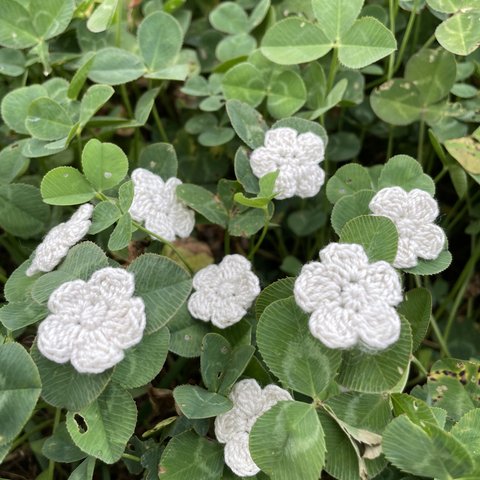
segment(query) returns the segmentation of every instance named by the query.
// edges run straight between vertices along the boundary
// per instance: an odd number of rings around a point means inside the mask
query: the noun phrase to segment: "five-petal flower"
[[[399,276],[393,267],[385,261],[370,263],[362,246],[355,244],[346,244],[332,243],[320,251],[321,262],[312,262],[304,266],[295,283],[294,292],[296,302],[305,312],[310,313],[309,328],[313,336],[330,348],[350,348],[358,345],[369,350],[383,350],[398,340],[400,333],[401,322],[398,314],[394,307],[402,301],[402,291]]]
[[[77,371],[83,373],[100,373],[112,367],[123,359],[125,350],[137,344],[141,341],[146,323],[144,301],[139,297],[133,297],[135,286],[133,274],[121,268],[106,267],[95,272],[88,281],[75,280],[64,283],[51,294],[48,301],[48,307],[51,313],[39,326],[37,341],[39,351],[50,360],[62,364],[70,361]]]
[[[399,237],[397,254],[393,265],[398,268],[408,268],[416,266],[419,258],[430,260],[436,259],[444,248],[446,239],[444,231],[438,226],[433,223],[439,214],[438,204],[430,194],[420,189],[414,189],[408,192],[397,186],[381,189],[370,202],[369,207],[373,214],[388,217],[396,226]]]
[[[257,419],[278,402],[292,400],[290,394],[285,390],[273,384],[266,386],[263,390],[254,379],[246,379],[235,384],[229,396],[233,403],[233,408],[224,414],[218,416],[215,420],[215,434],[219,442],[226,444],[224,454],[226,463],[237,476],[246,477],[256,475],[260,470],[253,460],[249,450],[249,435],[252,428]]]
[[[255,149],[250,155],[250,164],[253,172],[259,179],[267,174],[279,170],[275,185],[277,199],[284,199],[296,196],[304,198],[311,197],[317,194],[324,182],[325,175],[319,164],[324,158],[325,146],[323,140],[317,135],[311,132],[299,133],[290,127],[282,127],[266,131],[264,146]]]

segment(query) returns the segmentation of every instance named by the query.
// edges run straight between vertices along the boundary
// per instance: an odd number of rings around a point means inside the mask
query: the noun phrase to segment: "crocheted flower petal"
[[[296,193],[297,185],[297,167],[286,165],[281,168],[275,183],[275,190],[277,199],[284,199],[293,197]]]
[[[237,408],[244,412],[247,417],[254,417],[259,415],[263,407],[262,390],[256,380],[252,379],[245,379],[235,384],[230,393],[229,397]]]
[[[235,297],[223,299],[215,303],[212,310],[211,323],[217,327],[223,329],[228,327],[238,322],[246,315],[247,311],[235,301]]]
[[[410,268],[416,266],[418,263],[416,252],[415,254],[416,247],[415,243],[409,238],[400,236],[398,242],[398,247],[396,256],[395,260],[393,264],[396,268]]]
[[[248,259],[241,255],[237,254],[233,254],[225,256],[219,265],[222,271],[224,278],[234,278],[238,275],[246,271],[251,271],[251,263]]]
[[[214,264],[206,266],[200,270],[194,275],[193,280],[193,288],[197,290],[209,289],[217,287],[220,282],[220,275],[219,266]]]
[[[121,304],[116,306],[109,311],[107,317],[102,324],[101,329],[106,338],[110,339],[118,348],[123,349],[129,348],[139,343],[142,339],[146,323],[145,308],[143,300],[139,297],[135,297],[127,300],[121,300]]]
[[[341,288],[339,284],[332,280],[328,267],[319,262],[312,262],[303,266],[300,274],[295,281],[294,289],[295,301],[305,312],[310,313],[321,306],[324,302],[335,301],[340,294]]]
[[[248,431],[247,418],[243,412],[235,407],[229,411],[216,417],[215,422],[215,434],[218,441],[222,443],[226,443],[234,438],[239,433]]]
[[[286,127],[281,127],[267,131],[264,143],[266,147],[270,150],[277,152],[281,154],[290,153],[297,150],[297,138],[298,132],[292,128]]]
[[[299,135],[297,139],[298,156],[302,159],[302,163],[307,164],[317,164],[323,161],[324,157],[325,149],[323,140],[317,135],[311,132],[307,132]]]
[[[237,280],[236,302],[244,308],[248,309],[259,294],[261,290],[260,287],[260,283],[258,277],[252,272],[246,272]]]
[[[264,412],[274,406],[277,402],[287,400],[293,400],[289,392],[273,384],[270,384],[265,387],[262,392],[263,400],[264,404],[263,411]]]
[[[64,283],[51,293],[48,302],[48,309],[53,313],[65,313],[70,311],[74,312],[78,310],[78,303],[84,296],[88,288],[86,284],[83,280],[75,280]]]
[[[372,303],[365,308],[361,315],[361,320],[357,327],[358,334],[363,344],[369,348],[376,350],[382,350],[388,347],[394,343],[399,339],[401,327],[401,323],[398,314],[394,308],[381,303]]]
[[[123,351],[115,346],[111,340],[106,338],[100,330],[82,330],[79,335],[72,349],[71,362],[73,367],[80,373],[101,373],[119,363],[124,357]]]
[[[168,241],[175,241],[175,234],[174,227],[172,224],[171,218],[166,214],[160,211],[156,211],[154,216],[148,216],[145,220],[145,227],[152,232],[159,236]]]
[[[431,195],[423,190],[417,189],[413,189],[408,194],[408,200],[406,208],[408,217],[426,223],[430,223],[434,221],[439,214],[438,203]]]
[[[357,315],[350,311],[339,306],[332,302],[323,306],[312,314],[309,321],[309,327],[311,334],[329,348],[336,349],[344,349],[352,347],[357,343],[358,339],[357,327],[358,323]]]
[[[362,281],[366,292],[370,300],[366,303],[380,299],[392,306],[398,305],[403,300],[400,278],[394,268],[386,262],[381,261],[368,265],[367,274]]]
[[[363,269],[368,265],[368,258],[363,247],[357,244],[337,243],[331,243],[320,251],[319,255],[322,262],[330,267],[334,267],[340,271],[345,271],[345,276],[348,276],[348,270]]]
[[[171,223],[173,227],[175,235],[181,238],[186,238],[190,235],[194,228],[195,224],[195,215],[194,211],[186,207],[183,203],[179,202],[175,202],[175,204],[171,207],[170,214]]]
[[[256,475],[260,470],[253,460],[249,450],[249,434],[244,432],[239,434],[238,434],[226,444],[224,453],[225,457],[225,462],[235,474],[241,477],[248,477]]]
[[[98,291],[107,302],[114,303],[132,296],[135,290],[134,275],[122,268],[107,267],[95,272],[91,277],[88,283],[90,287],[98,288]]]
[[[272,172],[278,169],[279,165],[277,163],[278,159],[278,155],[274,152],[264,147],[259,147],[252,152],[250,156],[250,165],[254,174],[257,178],[261,178],[268,173]]]
[[[302,198],[307,198],[315,196],[320,190],[324,182],[325,175],[323,170],[317,165],[308,166],[300,167],[297,176],[297,180],[296,195]]]
[[[210,299],[210,295],[206,294],[206,292],[201,291],[199,292],[194,292],[189,298],[187,306],[190,313],[194,318],[205,321],[210,321],[212,314],[213,299]]]
[[[408,194],[401,187],[388,187],[380,190],[372,199],[369,205],[370,210],[375,214],[385,216],[393,220],[400,219],[408,215],[408,211],[407,207],[408,201]]]
[[[59,315],[50,315],[38,326],[37,344],[39,351],[47,358],[57,363],[66,363],[70,358],[73,344],[78,335],[80,328],[79,324],[69,322],[63,317]]]
[[[444,231],[438,226],[434,224],[419,225],[411,242],[415,244],[415,251],[417,256],[423,259],[432,260],[437,258],[444,248],[445,246],[446,237]]]

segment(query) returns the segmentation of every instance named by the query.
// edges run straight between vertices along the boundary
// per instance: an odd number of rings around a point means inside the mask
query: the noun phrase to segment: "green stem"
[[[387,160],[391,158],[393,154],[394,134],[394,125],[389,125],[389,132],[387,150],[387,154],[386,158]]]
[[[440,346],[440,349],[443,355],[444,356],[449,357],[451,356],[448,347],[444,338],[440,330],[436,320],[434,316],[432,315],[431,314],[430,321],[431,325]]]
[[[227,228],[224,232],[224,255],[229,255],[230,253],[230,235],[228,230]]]
[[[52,431],[52,435],[54,434],[60,422],[61,414],[61,409],[57,408],[55,412],[54,422],[53,424]],[[49,461],[48,469],[47,480],[54,480],[55,463],[54,459]]]
[[[449,168],[445,167],[435,176],[434,181],[435,184],[439,182],[448,171],[448,169]]]
[[[250,260],[252,260],[256,252],[257,252],[261,245],[265,237],[269,227],[268,208],[264,208],[265,219],[265,223],[263,229],[259,238],[257,242],[251,249],[249,253],[248,258]]]
[[[327,84],[327,94],[330,92],[333,86],[335,80],[336,74],[338,67],[338,50],[335,46],[332,51],[332,56],[328,75]]]
[[[53,419],[48,419],[36,425],[31,429],[27,432],[21,436],[17,438],[17,440],[12,443],[11,451],[13,451],[24,443],[32,435],[42,430],[53,423]]]
[[[131,120],[133,117],[133,110],[131,104],[125,84],[121,84],[119,88],[120,88],[120,94],[122,98],[125,107],[128,115]]]
[[[152,110],[155,122],[156,125],[161,137],[164,142],[169,143],[169,139],[167,134],[163,125],[163,123],[157,109],[155,102],[154,102]]]
[[[8,278],[1,272],[0,273],[0,282],[4,284],[7,282]]]
[[[395,38],[395,25],[396,15],[395,0],[389,0],[389,10],[390,30]],[[393,76],[394,71],[395,59],[395,51],[390,54],[388,62],[387,75],[387,80],[391,80]]]
[[[418,371],[426,377],[428,374],[428,372],[422,364],[416,357],[412,355],[411,358],[412,363],[417,367]]]
[[[417,15],[415,7],[411,12],[409,18],[404,35],[402,41],[394,68],[393,73],[394,73],[401,67],[406,48],[408,44],[415,22]]]
[[[141,462],[141,458],[137,456],[131,454],[125,453],[123,453],[122,456],[122,458],[133,461],[137,462]]]
[[[418,162],[422,165],[423,163],[423,157],[425,138],[425,134],[426,130],[425,125],[425,121],[421,119],[420,123],[419,134],[418,142],[417,157]]]

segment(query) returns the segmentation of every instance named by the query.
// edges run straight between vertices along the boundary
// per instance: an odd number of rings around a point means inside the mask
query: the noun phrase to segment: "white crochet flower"
[[[399,237],[397,254],[393,265],[398,268],[408,268],[416,266],[419,258],[430,260],[436,259],[444,248],[446,239],[444,231],[438,226],[433,223],[439,214],[438,204],[430,194],[420,189],[414,189],[408,192],[399,187],[389,187],[380,190],[370,202],[369,207],[373,214],[388,217],[396,226]]]
[[[358,344],[368,350],[383,350],[398,340],[401,325],[399,316],[394,307],[402,301],[402,293],[399,276],[393,267],[385,261],[370,263],[362,246],[355,244],[346,244],[332,243],[320,251],[321,262],[312,262],[304,266],[295,283],[294,292],[296,302],[305,312],[310,313],[309,328],[312,335],[318,339],[329,348],[340,349],[350,348]]]
[[[226,444],[224,453],[225,457],[225,462],[235,474],[241,477],[246,477],[256,475],[260,470],[251,457],[249,449],[249,434],[256,420],[279,401],[287,400],[293,400],[290,394],[285,390],[273,384],[267,386],[262,390],[258,383],[252,379],[247,379],[239,382],[234,386],[229,396],[234,405],[232,409],[226,413],[215,418],[215,433],[219,442]]]
[[[191,296],[188,302],[188,308],[192,316],[203,321],[210,321],[219,328],[226,328],[240,321],[245,315],[260,291],[259,279],[251,270],[251,263],[241,255],[236,254],[225,256],[220,264],[207,266],[196,273],[193,279],[193,286],[196,291]]]
[[[40,272],[50,272],[55,268],[68,253],[69,249],[82,239],[87,233],[91,224],[91,218],[94,206],[88,203],[79,207],[69,220],[56,226],[50,230],[43,240],[36,248],[32,262],[30,266],[26,271],[26,276],[32,276]]]
[[[325,146],[323,140],[317,135],[310,132],[298,134],[295,129],[285,127],[268,130],[265,136],[264,146],[257,148],[251,153],[250,164],[253,172],[259,179],[268,173],[279,171],[275,186],[277,200],[297,196],[304,198],[311,197],[317,194],[324,182],[325,175],[319,164],[324,158]]]
[[[194,212],[176,197],[176,187],[183,183],[177,178],[170,178],[165,183],[161,177],[145,169],[138,168],[133,171],[131,176],[134,186],[134,198],[129,210],[130,214],[135,221],[144,222],[147,229],[168,241],[174,241],[176,236],[184,238],[189,236],[195,226]]]
[[[64,283],[51,294],[48,301],[48,307],[51,313],[39,326],[37,341],[39,351],[50,360],[63,364],[70,360],[74,368],[80,373],[100,373],[112,367],[124,358],[124,350],[137,344],[141,341],[146,322],[144,303],[140,297],[133,297],[135,286],[133,274],[123,269],[108,267],[95,272],[88,281],[76,280]]]

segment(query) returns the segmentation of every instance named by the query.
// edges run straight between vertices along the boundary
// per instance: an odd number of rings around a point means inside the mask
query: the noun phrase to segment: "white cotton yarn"
[[[311,197],[317,194],[324,182],[325,174],[318,164],[324,160],[325,146],[323,140],[317,135],[311,132],[299,133],[290,127],[283,127],[267,130],[263,146],[255,149],[250,155],[250,164],[253,172],[258,178],[275,171],[279,171],[275,186],[277,199],[284,199],[296,196],[303,198]]]
[[[195,224],[195,216],[193,210],[189,209],[176,195],[176,187],[183,183],[177,178],[173,177],[164,182],[161,177],[143,168],[137,168],[132,172],[131,177],[134,187],[134,197],[129,212],[133,219],[138,222],[144,222],[145,228],[168,241],[174,241],[176,237],[185,238],[191,234]]]
[[[141,341],[146,323],[144,301],[139,297],[133,297],[135,286],[133,274],[121,268],[106,267],[95,272],[88,281],[76,280],[64,283],[51,294],[48,301],[48,307],[51,313],[39,326],[37,340],[38,350],[51,361],[62,364],[69,361],[79,373],[100,373],[112,367],[124,358],[124,350],[137,344]]]
[[[218,416],[215,420],[215,434],[219,442],[226,444],[224,454],[226,463],[235,474],[241,477],[249,477],[257,474],[260,470],[253,460],[249,450],[249,434],[256,420],[279,401],[285,401],[293,400],[290,394],[285,390],[273,384],[266,386],[263,390],[254,379],[246,379],[235,384],[229,396],[233,403],[233,408],[224,414]]]
[[[373,214],[388,217],[396,226],[399,237],[397,254],[393,265],[398,268],[410,268],[418,265],[418,258],[429,260],[436,259],[444,248],[446,240],[445,232],[438,226],[433,223],[439,214],[438,202],[427,192],[419,189],[414,189],[408,192],[400,187],[396,186],[381,189],[370,202],[369,207]]]
[[[402,291],[399,277],[395,269],[385,261],[370,263],[362,246],[355,244],[332,243],[320,251],[320,262],[312,262],[304,266],[294,285],[295,302],[306,312],[311,314],[309,321],[310,332],[326,346],[333,349],[347,349],[357,345],[366,350],[383,350],[397,341],[400,334],[401,322],[398,314],[394,307],[402,301]]]
[[[226,255],[218,265],[210,265],[197,272],[193,279],[193,286],[196,291],[191,296],[188,302],[188,309],[192,316],[202,321],[211,321],[214,326],[224,329],[240,321],[246,314],[253,302],[260,292],[259,278],[251,270],[251,263],[240,254]]]
[[[34,253],[32,263],[26,271],[26,276],[32,276],[40,272],[50,272],[55,268],[68,253],[69,249],[82,239],[87,233],[91,224],[91,218],[94,206],[88,203],[79,207],[69,220],[56,226],[50,230],[43,240],[37,247]]]

